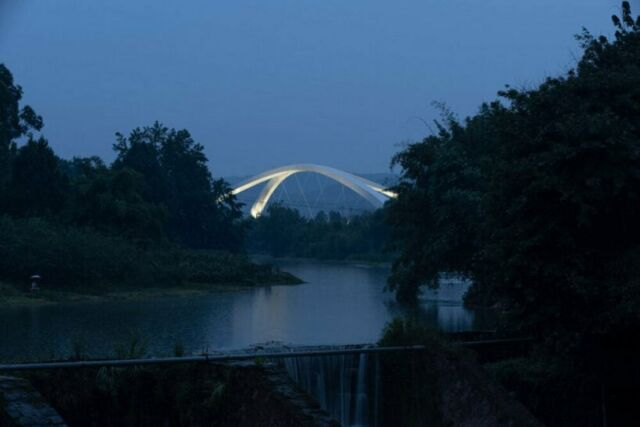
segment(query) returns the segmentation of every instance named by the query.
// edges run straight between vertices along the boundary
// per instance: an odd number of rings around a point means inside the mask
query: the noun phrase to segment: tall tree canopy
[[[20,107],[20,102],[22,98],[23,94],[22,88],[14,83],[13,76],[4,64],[0,64],[0,146],[7,145],[16,139],[26,134],[31,129],[39,131],[43,126],[42,118],[36,114],[34,110],[29,106]]]
[[[117,143],[113,146],[118,155],[113,169],[129,168],[137,172],[143,177],[145,194],[148,200],[166,207],[168,214],[167,231],[171,238],[189,247],[200,249],[227,249],[237,251],[241,249],[243,244],[244,228],[240,206],[230,192],[225,180],[213,178],[208,168],[203,146],[194,141],[188,131],[169,129],[156,122],[153,126],[134,129],[127,138],[119,133]]]
[[[39,131],[43,126],[42,118],[36,114],[32,108],[28,106],[20,107],[20,103],[23,93],[22,88],[14,83],[13,76],[4,64],[0,64],[0,200],[0,211],[6,210],[6,202],[7,190],[11,176],[12,165],[17,149],[15,141],[19,138],[27,134],[32,130]]]
[[[115,234],[142,244],[165,241],[164,228],[167,216],[165,208],[161,205],[147,201],[144,197],[143,176],[129,168],[113,169],[109,168],[97,157],[91,158],[75,158],[67,165],[68,173],[72,178],[71,201],[65,214],[71,222],[78,225],[88,226],[108,234]]]
[[[61,171],[59,167],[59,160],[44,138],[40,136],[37,140],[30,138],[26,144],[19,148],[12,163],[10,180],[7,191],[8,212],[16,216],[46,216],[57,215],[65,205],[67,193],[68,182],[67,178]]]
[[[134,129],[128,136],[118,134],[114,147],[118,157],[111,166],[107,166],[98,158],[63,160],[57,157],[44,137],[34,136],[34,131],[41,131],[43,120],[28,106],[21,106],[22,88],[14,83],[13,76],[5,66],[0,63],[0,213],[7,213],[17,217],[41,217],[52,221],[93,228],[103,233],[117,235],[144,245],[161,243],[169,241],[189,248],[240,251],[243,246],[245,228],[239,205],[231,194],[225,180],[212,178],[202,146],[195,142],[187,130],[169,129],[156,122],[152,126]],[[22,137],[27,140],[20,146]]]
[[[400,299],[413,300],[422,285],[436,286],[440,272],[458,272],[474,280],[473,296],[486,295],[500,301],[532,331],[607,331],[613,324],[640,327],[640,270],[640,114],[640,18],[634,19],[628,3],[624,3],[621,17],[612,17],[616,30],[613,41],[584,32],[578,37],[585,51],[575,69],[560,77],[550,78],[534,89],[519,90],[508,87],[500,94],[504,101],[483,105],[477,115],[460,122],[447,112],[438,133],[408,147],[393,159],[404,170],[398,200],[391,203],[389,216],[401,255],[395,263],[390,283]]]

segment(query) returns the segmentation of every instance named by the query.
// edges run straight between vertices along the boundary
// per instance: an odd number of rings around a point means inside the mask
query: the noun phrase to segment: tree
[[[430,136],[420,143],[412,144],[394,157],[392,162],[402,167],[402,180],[396,188],[399,197],[388,204],[388,220],[393,228],[393,246],[400,254],[393,264],[393,272],[389,279],[390,288],[395,289],[398,300],[405,302],[415,302],[419,287],[424,284],[435,289],[441,273],[452,272],[468,276],[472,275],[473,261],[480,249],[482,238],[482,216],[480,202],[486,190],[486,171],[492,164],[487,160],[493,144],[493,123],[504,110],[498,103],[488,106],[483,106],[478,115],[460,124],[452,113],[443,108],[443,124],[436,123],[439,130],[438,134]]]
[[[59,160],[44,138],[40,137],[39,139],[29,139],[27,143],[18,150],[12,165],[11,176],[7,190],[8,210],[12,215],[25,217],[44,216],[52,216],[60,213],[66,201],[68,186],[67,177],[59,170]]]
[[[509,118],[500,125],[500,148],[485,205],[489,228],[493,230],[483,256],[484,269],[477,269],[481,282],[493,284],[498,292],[510,300],[523,321],[538,332],[559,328],[575,331],[603,332],[627,322],[640,326],[640,300],[633,286],[640,245],[640,225],[637,220],[640,209],[640,19],[633,21],[629,4],[624,2],[622,18],[613,18],[617,31],[613,43],[603,37],[595,38],[586,32],[579,36],[586,51],[576,69],[566,76],[547,80],[536,90],[507,90],[501,94],[511,103]],[[631,304],[636,307],[623,316],[619,309],[620,304]],[[571,301],[571,310],[559,307],[566,301]],[[629,265],[620,269],[621,261]]]
[[[15,84],[11,73],[4,64],[0,64],[0,201],[0,211],[7,209],[2,207],[5,203],[7,195],[7,188],[11,175],[11,166],[17,150],[15,141],[19,138],[27,134],[32,130],[40,131],[43,126],[43,122],[41,117],[37,115],[31,107],[25,105],[21,110],[20,103],[23,92],[21,87]]]
[[[265,213],[254,222],[253,239],[257,244],[257,250],[266,252],[276,257],[296,255],[298,243],[304,234],[303,226],[306,221],[297,210],[287,208],[277,203],[273,203],[268,206]]]
[[[527,90],[506,89],[499,94],[506,101],[483,105],[478,114],[461,123],[448,115],[438,134],[409,146],[394,159],[404,169],[398,199],[390,204],[390,219],[401,255],[395,265],[390,283],[401,300],[413,300],[422,284],[437,286],[439,273],[449,271],[464,275],[475,281],[471,294],[501,301],[524,330],[542,335],[552,333],[574,340],[589,333],[612,331],[622,327],[640,327],[640,293],[637,280],[640,256],[640,98],[640,19],[633,20],[628,2],[624,2],[622,16],[613,18],[617,30],[613,41],[584,32],[580,37],[585,53],[575,69],[562,76],[545,80],[538,88]]]
[[[21,110],[19,104],[23,94],[22,88],[14,83],[13,77],[11,73],[4,64],[0,64],[0,146],[6,146],[16,139],[26,134],[32,129],[38,131],[43,127],[43,121],[30,106],[24,106]]]
[[[71,222],[78,225],[88,226],[106,233],[118,235],[141,244],[146,244],[152,242],[160,242],[165,239],[164,228],[166,220],[166,209],[144,199],[143,177],[138,173],[128,168],[110,169],[97,157],[91,158],[74,158],[69,167],[69,172],[71,176],[72,200],[68,208],[68,215]]]
[[[134,129],[128,137],[118,134],[114,148],[119,155],[113,165],[114,169],[130,168],[142,175],[145,185],[144,192],[148,201],[164,206],[167,211],[167,233],[173,240],[191,248],[202,249],[226,249],[238,252],[243,246],[244,229],[240,207],[224,180],[214,180],[207,166],[208,161],[202,145],[195,142],[187,130],[168,129],[157,122],[150,127]]]
[[[112,166],[114,170],[127,168],[136,171],[143,177],[144,187],[144,192],[146,199],[153,203],[165,203],[167,198],[168,177],[160,161],[160,151],[167,134],[168,130],[156,122],[152,127],[138,128],[131,131],[129,137],[116,133],[117,142],[113,147],[118,155]]]
[[[384,250],[388,240],[388,227],[384,221],[384,211],[380,210],[351,217],[343,217],[339,212],[320,212],[313,218],[305,218],[295,209],[288,208],[277,203],[269,205],[263,214],[251,222],[252,227],[249,245],[250,249],[259,252],[267,253],[273,256],[286,256],[325,259],[353,259],[386,260]]]

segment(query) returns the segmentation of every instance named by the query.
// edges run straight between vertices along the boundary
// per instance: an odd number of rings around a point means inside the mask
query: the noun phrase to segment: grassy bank
[[[277,264],[281,262],[289,263],[290,262],[300,262],[319,263],[333,265],[356,265],[376,267],[385,267],[390,268],[392,263],[390,260],[372,258],[368,259],[361,259],[357,258],[349,259],[325,259],[302,257],[289,256],[277,257],[267,254],[254,253],[256,254],[249,254],[252,261],[263,264]]]
[[[187,283],[179,287],[145,288],[134,288],[126,290],[111,290],[103,289],[99,292],[84,293],[80,291],[52,290],[42,289],[33,294],[24,286],[0,283],[0,307],[10,307],[33,306],[71,302],[92,302],[138,300],[154,298],[199,296],[214,293],[236,291],[247,287],[247,285],[235,284],[207,284]],[[296,278],[290,279],[285,277],[282,281],[273,283],[280,285],[291,285],[301,283]],[[254,286],[266,286],[269,284],[258,284]]]
[[[123,238],[105,235],[91,229],[59,225],[38,219],[12,219],[6,216],[0,219],[0,304],[37,304],[48,302],[102,298],[117,298],[148,295],[204,292],[224,286],[257,286],[273,284],[291,284],[300,283],[299,279],[270,265],[255,264],[247,255],[216,251],[195,251],[168,245],[141,246]],[[41,291],[34,295],[29,294],[29,277],[34,274],[42,275]]]
[[[163,367],[150,367],[86,369],[67,371],[56,370],[30,373],[26,376],[55,408],[70,426],[136,426],[169,425],[178,426],[237,425],[234,409],[238,403],[231,393],[234,387],[234,371],[229,368],[205,364],[194,364]]]

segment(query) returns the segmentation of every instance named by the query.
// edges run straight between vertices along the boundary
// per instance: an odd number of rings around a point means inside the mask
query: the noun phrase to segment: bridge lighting
[[[396,198],[397,194],[372,181],[366,179],[334,168],[312,164],[294,164],[266,171],[247,180],[238,185],[232,190],[232,194],[236,195],[264,182],[268,182],[252,206],[250,212],[251,216],[256,218],[261,215],[269,200],[277,188],[290,176],[297,173],[308,172],[317,173],[328,177],[349,188],[371,203],[375,207],[381,207],[388,198]]]

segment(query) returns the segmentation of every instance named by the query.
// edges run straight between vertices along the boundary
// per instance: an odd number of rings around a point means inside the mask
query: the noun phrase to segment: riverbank
[[[103,287],[99,289],[86,290],[72,289],[48,289],[42,288],[34,293],[30,292],[27,286],[0,282],[0,309],[4,307],[37,306],[73,302],[96,302],[141,300],[157,298],[176,297],[190,297],[207,295],[212,293],[227,292],[235,292],[243,289],[279,285],[295,285],[305,283],[301,280],[288,272],[277,271],[272,280],[262,283],[249,284],[227,283],[186,283],[180,286],[166,287],[147,287],[120,289],[116,287]]]
[[[305,280],[305,284],[293,286],[210,286],[206,291],[155,285],[142,290],[142,295],[118,292],[114,295],[89,296],[78,302],[41,303],[29,300],[30,306],[3,306],[0,310],[0,359],[30,361],[72,354],[77,341],[83,342],[88,355],[95,358],[108,357],[119,343],[127,342],[131,334],[144,338],[151,355],[169,355],[177,342],[188,352],[197,352],[206,349],[234,349],[271,341],[303,345],[314,345],[375,342],[385,324],[394,317],[405,315],[415,316],[431,328],[449,332],[494,329],[493,319],[466,309],[451,299],[461,293],[462,284],[450,284],[440,300],[434,297],[415,308],[406,309],[393,302],[393,295],[384,291],[388,269],[383,268],[325,263],[277,262],[275,266]],[[23,293],[29,285],[21,282]],[[76,298],[73,294],[63,298]]]
[[[370,259],[359,258],[349,259],[326,259],[286,256],[280,257],[276,257],[266,254],[254,253],[249,255],[251,260],[258,263],[266,263],[268,264],[282,262],[292,262],[315,263],[319,263],[331,265],[363,266],[370,267],[378,267],[391,268],[392,260],[387,259],[381,260],[372,258]]]
[[[119,236],[107,235],[89,228],[82,228],[48,222],[37,218],[15,219],[0,215],[0,282],[16,285],[18,290],[27,290],[30,285],[29,277],[36,274],[42,277],[41,289],[85,295],[102,294],[110,292],[157,288],[192,288],[191,283],[204,286],[236,284],[246,286],[255,286],[277,283],[301,283],[298,279],[269,265],[259,265],[251,261],[245,254],[226,251],[195,250],[167,243],[146,244],[136,243]],[[24,295],[5,289],[5,299],[20,299]]]

